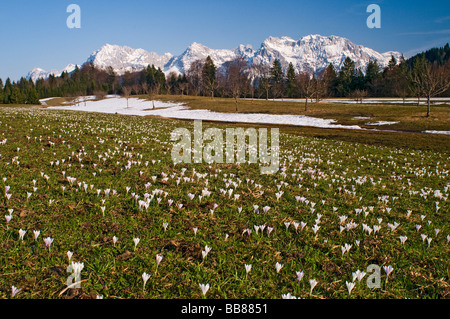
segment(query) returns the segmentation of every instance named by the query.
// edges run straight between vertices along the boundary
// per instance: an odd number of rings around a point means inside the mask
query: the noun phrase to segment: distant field
[[[364,104],[325,103],[321,102],[317,103],[308,102],[308,109],[305,113],[304,103],[299,102],[264,100],[250,100],[239,100],[238,107],[238,112],[243,113],[293,114],[304,115],[315,117],[337,120],[339,124],[350,125],[359,125],[366,128],[377,128],[420,132],[426,130],[450,130],[450,105],[444,104],[432,106],[431,115],[428,119],[426,116],[426,109],[425,105],[397,104],[388,103],[384,104],[376,104],[372,103]],[[156,99],[164,101],[171,101],[182,102],[194,109],[206,109],[219,112],[235,112],[235,104],[233,99],[227,99],[204,97],[178,96],[172,96],[158,96]],[[373,123],[379,121],[400,122],[396,124],[377,126],[366,125],[366,123]]]
[[[278,126],[284,132],[306,136],[345,141],[351,141],[373,145],[379,145],[401,147],[423,150],[439,151],[450,153],[450,136],[420,133],[426,130],[450,131],[450,106],[445,104],[432,107],[431,117],[426,118],[425,106],[386,104],[357,104],[327,103],[308,103],[308,111],[304,112],[304,104],[297,102],[262,100],[239,100],[239,107],[238,112],[245,113],[292,114],[304,115],[327,119],[335,119],[338,124],[349,125],[358,125],[362,128],[384,130],[380,132],[374,131],[364,131],[340,129],[326,129],[310,127]],[[234,100],[204,97],[178,96],[158,96],[156,100],[181,102],[193,109],[206,109],[218,112],[235,112]],[[395,124],[371,126],[365,123],[374,123],[379,121],[399,122]]]
[[[450,298],[449,155],[444,147],[449,137],[430,134],[382,133],[362,133],[351,130],[331,130],[308,128],[284,128],[280,138],[280,170],[274,175],[261,175],[259,164],[172,164],[170,134],[177,126],[192,130],[193,122],[137,116],[66,111],[20,106],[8,107],[0,106],[0,209],[3,215],[0,225],[0,298],[11,298],[11,286],[21,289],[15,298],[33,299],[38,298],[282,298],[288,296],[304,298]],[[83,262],[80,288],[66,286],[74,280],[68,267],[73,262]],[[194,98],[189,103],[225,109],[232,102]],[[368,285],[370,264],[380,267],[380,287],[371,289]],[[253,102],[260,110],[272,108],[301,108],[300,104]],[[326,111],[326,106],[312,104],[311,111],[316,116]],[[330,114],[337,114],[348,106],[331,105]],[[204,123],[204,127],[228,128],[231,124]],[[380,109],[373,110],[377,118],[387,119]],[[204,297],[199,284],[210,284]],[[151,276],[145,286],[142,276],[145,272]],[[357,106],[349,106],[351,117],[356,113]],[[241,106],[249,108],[253,104],[249,100]],[[424,150],[428,142],[432,151]],[[36,239],[33,231],[41,231]],[[54,239],[49,247],[45,241]],[[163,257],[158,266],[157,256]],[[69,261],[68,251],[73,253]]]
[[[424,105],[383,103],[378,105],[372,100],[366,104],[346,103],[308,103],[308,112],[304,111],[304,102],[262,100],[239,100],[239,113],[276,114],[286,114],[307,115],[315,118],[332,119],[338,124],[347,125],[357,125],[368,130],[350,130],[344,129],[307,127],[283,125],[277,125],[283,132],[327,139],[358,142],[370,145],[383,145],[422,150],[438,151],[450,153],[450,136],[439,134],[423,134],[422,131],[450,131],[450,108],[448,104],[433,105],[431,115],[427,119]],[[208,110],[225,113],[236,113],[234,100],[217,98],[185,96],[161,95],[154,98],[159,101],[183,103],[192,109],[203,110]],[[47,105],[42,107],[62,105],[67,103],[64,98],[55,98],[44,101]],[[136,96],[142,99],[149,99],[145,96]],[[264,126],[277,126],[268,124],[260,124]],[[239,123],[235,125],[247,125]],[[342,101],[344,99],[333,99]],[[257,124],[250,124],[257,127]]]

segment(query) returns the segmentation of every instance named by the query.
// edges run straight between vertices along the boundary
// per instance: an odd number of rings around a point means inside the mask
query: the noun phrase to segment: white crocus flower
[[[309,280],[309,282],[311,287],[310,292],[311,294],[313,290],[317,284],[318,283],[316,279],[313,279]]]
[[[24,240],[24,236],[26,233],[26,231],[21,229],[19,231],[19,236],[22,241]]]
[[[151,276],[152,275],[150,275],[145,272],[142,274],[142,278],[144,282],[143,286],[143,290],[144,290],[147,282]]]
[[[277,273],[281,272],[280,271],[284,266],[284,265],[277,262],[276,261],[276,265],[275,265]]]
[[[210,285],[208,284],[199,284],[201,291],[202,289],[202,294],[205,296],[210,287]]]
[[[140,238],[133,238],[134,244],[134,250],[136,250],[136,248],[140,241]]]
[[[353,282],[347,282],[346,280],[346,284],[348,291],[348,293],[351,294],[351,292],[353,289],[355,285],[355,283]]]

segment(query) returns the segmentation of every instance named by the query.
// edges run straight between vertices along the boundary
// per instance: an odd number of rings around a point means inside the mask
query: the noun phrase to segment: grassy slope
[[[283,134],[280,141],[281,163],[286,169],[286,175],[269,176],[261,175],[257,164],[228,165],[220,164],[173,165],[170,158],[169,133],[177,126],[192,128],[192,123],[128,116],[14,108],[0,108],[0,140],[8,139],[1,147],[0,176],[0,186],[11,185],[9,201],[0,191],[0,211],[6,216],[8,209],[14,209],[13,218],[7,228],[4,219],[0,226],[0,298],[9,298],[11,285],[21,288],[18,298],[94,297],[98,294],[108,298],[202,298],[198,283],[210,283],[208,298],[277,298],[287,293],[306,298],[349,298],[345,282],[352,280],[352,273],[358,269],[364,271],[369,264],[392,265],[394,269],[388,280],[382,270],[382,288],[371,291],[365,284],[367,277],[357,284],[350,298],[421,298],[450,297],[448,247],[445,236],[449,234],[448,201],[433,196],[434,189],[448,194],[448,154],[375,146]],[[66,287],[68,259],[65,253],[69,250],[74,252],[73,260],[84,262],[82,289],[62,292]],[[141,210],[131,193],[143,195],[159,189],[163,191],[152,200],[148,210]],[[339,233],[339,214],[359,224],[357,229]],[[375,235],[362,232],[361,224],[376,225],[380,217],[382,229]],[[241,197],[236,201],[220,194],[220,189],[234,188]],[[254,225],[274,226],[272,234],[256,234]],[[307,222],[305,230],[284,227],[284,222]],[[252,205],[271,206],[268,213],[255,213]],[[318,213],[323,214],[317,235],[312,230]],[[54,237],[51,251],[46,250],[42,238]],[[144,271],[152,276],[144,290],[141,277]],[[374,206],[373,212],[356,214],[354,209]],[[157,253],[165,256],[156,273],[155,257]],[[311,295],[308,280],[315,278],[319,283]],[[202,260],[201,253],[206,244],[212,248],[206,259]],[[204,188],[214,191],[210,197],[198,198]],[[315,205],[298,202],[294,196],[304,196]],[[185,176],[194,180],[175,182],[186,167]],[[294,271],[304,270],[305,278],[299,283]],[[341,245],[353,244],[349,253],[341,254]],[[426,234],[433,239],[429,247],[419,234]],[[28,230],[23,241],[18,238],[19,228]],[[386,223],[401,223],[395,231],[390,231]],[[253,264],[252,271],[246,276],[243,264]],[[78,178],[72,186],[62,174]],[[399,235],[409,237],[405,245],[400,244]],[[275,270],[276,261],[284,265],[279,274]],[[116,195],[105,195],[106,188],[117,191]],[[224,128],[229,125],[204,123],[209,126]],[[135,236],[141,240],[135,251],[133,242]],[[285,193],[278,201],[274,195],[281,190]],[[42,230],[36,242],[32,232]],[[242,235],[245,228],[252,229],[251,235]],[[111,243],[114,235],[120,239],[115,246]],[[207,174],[205,178],[194,175],[194,171]],[[189,201],[188,193],[196,194],[195,200]],[[213,214],[209,213],[215,203],[219,205]],[[162,226],[165,221],[170,223],[166,232]],[[184,203],[182,210],[175,207],[176,203]],[[174,199],[174,204],[169,206],[166,199]],[[436,212],[436,201],[440,202],[440,210]],[[162,171],[170,177],[163,180]],[[407,210],[412,210],[411,217],[406,216]],[[420,233],[414,227],[422,224]],[[226,181],[239,183],[235,187]],[[379,199],[386,195],[388,202]],[[193,227],[199,227],[196,236]]]

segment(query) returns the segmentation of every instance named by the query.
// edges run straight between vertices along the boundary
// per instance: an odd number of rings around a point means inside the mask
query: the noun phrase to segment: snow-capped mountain
[[[176,73],[185,73],[190,67],[193,62],[199,59],[205,60],[209,55],[217,67],[221,66],[223,63],[234,59],[238,56],[235,51],[231,50],[223,49],[211,49],[201,44],[194,42],[179,56],[173,58],[164,68],[165,73],[175,72]]]
[[[286,70],[291,61],[297,72],[305,72],[315,73],[325,68],[331,63],[338,69],[341,67],[345,59],[349,56],[355,63],[355,67],[360,69],[364,72],[369,60],[376,60],[381,67],[386,67],[392,55],[398,60],[402,54],[398,52],[392,51],[381,53],[361,45],[356,45],[346,38],[335,36],[308,35],[296,41],[288,37],[277,38],[275,37],[270,37],[263,42],[260,49],[256,52],[253,58],[253,64],[272,65],[275,59],[279,59],[283,69]]]
[[[92,63],[97,67],[105,69],[110,66],[113,67],[114,71],[120,75],[124,74],[127,71],[138,71],[143,69],[150,65],[154,65],[163,69],[167,62],[172,58],[172,54],[166,53],[161,56],[153,52],[148,52],[143,49],[133,49],[127,46],[122,46],[106,44],[100,49],[92,53],[87,60],[87,62]]]
[[[35,82],[37,79],[42,78],[46,79],[47,78],[52,74],[56,77],[60,77],[62,73],[66,71],[70,73],[74,71],[76,67],[76,65],[72,64],[68,64],[64,69],[60,70],[56,70],[46,71],[40,68],[35,68],[27,74],[26,78],[29,80],[30,79],[31,79]]]
[[[251,45],[240,45],[234,49],[212,49],[198,43],[194,42],[178,57],[168,53],[161,55],[141,49],[134,49],[130,47],[106,44],[100,49],[92,53],[86,61],[104,69],[111,67],[120,75],[128,71],[139,71],[152,64],[162,69],[166,75],[172,72],[179,74],[185,73],[197,59],[204,60],[207,56],[211,57],[218,69],[226,62],[242,56],[250,65],[258,65],[270,67],[276,59],[280,60],[284,72],[291,61],[297,73],[306,71],[317,73],[332,63],[338,70],[348,56],[355,62],[356,68],[360,68],[364,72],[369,60],[377,60],[380,67],[386,67],[392,55],[399,61],[401,53],[394,51],[380,53],[372,49],[356,44],[345,38],[337,36],[308,35],[297,40],[287,37],[270,37],[263,42],[258,50],[254,50]],[[37,68],[28,74],[27,78],[35,79],[47,76],[52,73],[58,75],[63,71],[53,71],[47,72],[41,69]],[[71,65],[73,70],[75,66]]]
[[[316,73],[327,67],[331,63],[338,69],[341,67],[345,59],[349,56],[355,63],[355,67],[360,69],[364,72],[367,65],[370,60],[376,60],[381,68],[385,67],[393,55],[398,62],[402,54],[400,52],[392,51],[381,53],[369,48],[355,44],[346,38],[335,36],[308,35],[297,41],[288,37],[270,37],[263,42],[258,50],[254,50],[251,45],[241,45],[233,50],[223,49],[212,49],[195,42],[188,47],[181,55],[173,57],[162,69],[167,74],[171,72],[180,73],[185,73],[190,67],[193,62],[199,59],[203,60],[209,55],[219,69],[225,62],[230,61],[238,57],[242,57],[247,61],[249,65],[260,65],[270,67],[276,59],[280,60],[284,72],[291,61],[297,73],[304,72]]]

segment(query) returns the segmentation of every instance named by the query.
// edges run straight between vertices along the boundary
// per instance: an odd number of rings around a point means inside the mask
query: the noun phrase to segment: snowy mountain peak
[[[251,45],[249,44],[245,45],[241,44],[234,50],[234,53],[238,56],[240,56],[247,60],[249,60],[254,57],[255,53],[255,51]]]
[[[189,70],[192,64],[197,60],[203,60],[210,56],[216,66],[216,67],[220,67],[223,63],[231,60],[237,57],[236,51],[225,49],[212,49],[207,47],[202,44],[195,42],[193,42],[181,55],[172,59],[165,65],[164,72],[167,74],[173,72],[178,74],[180,73],[184,73]]]
[[[188,49],[186,50],[193,51],[203,51],[210,50],[209,48],[200,43],[194,42],[188,47]]]
[[[167,53],[160,55],[154,52],[149,52],[143,49],[134,49],[130,47],[110,44],[106,44],[89,56],[87,62],[92,63],[97,67],[104,69],[111,67],[120,75],[128,71],[139,71],[150,65],[161,68],[166,75],[172,72],[179,74],[187,72],[195,60],[203,60],[209,55],[218,69],[226,62],[242,56],[250,65],[258,65],[271,66],[277,58],[286,72],[289,62],[293,64],[296,72],[312,72],[316,73],[327,67],[331,62],[338,70],[348,56],[355,62],[355,68],[360,68],[364,72],[369,60],[377,60],[380,67],[386,67],[392,55],[399,61],[401,54],[395,51],[380,53],[372,49],[356,44],[345,38],[333,35],[327,36],[312,34],[296,40],[286,36],[278,37],[271,36],[264,40],[258,50],[254,50],[251,45],[240,45],[234,49],[212,49],[200,43],[194,42],[182,53],[177,56]],[[51,73],[58,75],[65,71],[71,72],[76,66],[70,65],[61,71],[47,71],[37,68],[32,70],[27,77],[32,79],[45,78]]]
[[[119,75],[121,75],[128,71],[137,71],[141,70],[149,65],[154,65],[163,69],[164,65],[173,57],[169,52],[161,56],[154,52],[148,52],[142,48],[136,49],[126,46],[106,44],[99,49],[91,54],[87,61],[97,67],[105,69],[111,66]]]
[[[391,51],[387,54],[382,54],[364,46],[354,44],[349,40],[345,38],[333,35],[329,36],[324,36],[316,34],[305,36],[296,41],[288,37],[270,37],[264,41],[260,49],[256,54],[253,62],[257,64],[263,64],[270,65],[276,59],[280,60],[283,70],[287,69],[289,63],[292,63],[297,72],[312,72],[316,73],[327,67],[330,63],[339,69],[347,57],[351,58],[355,63],[355,68],[361,68],[364,73],[369,60],[377,60],[379,65],[383,67],[387,65],[392,55],[398,58],[402,55],[399,52]]]
[[[284,36],[280,38],[271,36],[265,40],[262,44],[262,47],[269,47],[276,48],[284,46],[291,46],[295,44],[297,42],[296,41],[289,37]]]
[[[67,72],[70,73],[74,71],[76,67],[76,65],[72,64],[68,64],[64,69],[60,70],[56,70],[46,71],[43,69],[39,68],[35,68],[27,74],[26,78],[28,79],[32,79],[34,83],[35,82],[39,79],[41,78],[45,79],[49,77],[52,73],[55,77],[60,77],[63,72]]]
[[[28,80],[31,79],[35,82],[37,79],[42,78],[48,78],[47,71],[46,71],[40,68],[35,68],[29,72],[28,73],[26,77]]]

